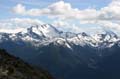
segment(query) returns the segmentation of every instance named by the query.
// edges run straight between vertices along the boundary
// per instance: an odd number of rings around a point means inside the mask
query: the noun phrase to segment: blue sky
[[[19,16],[10,12],[12,11],[10,9],[14,6],[18,4],[22,4],[26,6],[28,8],[42,8],[48,6],[48,5],[58,1],[60,0],[0,0],[0,14],[1,12],[0,18],[2,19],[16,17],[21,17],[23,16]],[[94,7],[98,9],[107,5],[112,1],[110,0],[65,0],[63,1],[71,3],[72,7],[76,8],[83,9],[90,7]],[[25,15],[24,17],[26,17]]]
[[[120,30],[120,10],[120,0],[0,0],[0,29],[15,28],[23,28],[28,27],[28,24],[43,23],[49,23],[53,25],[57,28],[61,30],[72,31],[76,32],[87,31],[97,31],[103,29],[107,29],[112,30],[116,32],[119,32]]]

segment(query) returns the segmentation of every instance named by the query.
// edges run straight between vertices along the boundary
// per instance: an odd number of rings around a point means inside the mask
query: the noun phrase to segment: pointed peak
[[[81,36],[88,36],[88,34],[84,32],[80,33],[83,35]]]

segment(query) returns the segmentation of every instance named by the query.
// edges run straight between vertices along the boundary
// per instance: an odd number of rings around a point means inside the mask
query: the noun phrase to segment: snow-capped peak
[[[32,33],[37,34],[37,35],[46,37],[51,38],[59,36],[59,31],[51,25],[49,24],[45,24],[43,25],[35,25],[27,29],[28,33]]]
[[[53,26],[49,24],[44,24],[42,25],[33,25],[32,27],[28,28],[25,30],[18,33],[11,34],[7,34],[9,35],[5,38],[15,41],[14,40],[18,41],[16,40],[22,40],[23,42],[28,41],[33,43],[34,42],[38,45],[46,45],[53,42],[54,44],[57,41],[61,41],[61,39],[64,40],[65,44],[68,48],[68,44],[70,49],[71,46],[69,45],[75,44],[73,45],[78,45],[82,46],[87,45],[94,47],[103,47],[101,48],[107,47],[111,47],[116,44],[120,40],[118,36],[113,32],[109,31],[105,31],[105,33],[90,35],[84,32],[83,33],[75,34],[77,33],[67,32],[63,32],[58,30]],[[1,40],[5,37],[4,34],[0,34],[1,38],[0,38]],[[62,46],[63,44],[64,43],[59,42],[60,43],[61,43]]]
[[[115,39],[116,39],[117,41],[118,37],[114,32],[110,31],[104,31],[106,32],[99,34],[101,33],[97,34],[92,35],[92,36],[95,40],[99,42],[108,41]]]

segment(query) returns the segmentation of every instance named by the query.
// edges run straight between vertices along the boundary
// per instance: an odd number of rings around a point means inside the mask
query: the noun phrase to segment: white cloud
[[[120,0],[113,0],[108,6],[101,9],[100,12],[99,18],[105,20],[103,19],[108,20],[120,20]]]
[[[23,18],[10,18],[12,19],[0,20],[0,32],[9,32],[13,32],[13,33],[21,31],[26,28],[30,27],[35,24],[45,24],[43,22],[37,19]],[[14,31],[12,31],[12,30],[13,30]]]
[[[13,9],[13,12],[19,14],[25,15],[36,16],[41,16],[45,15],[51,17],[55,17],[65,19],[88,19],[86,18],[92,19],[96,17],[97,11],[94,9],[90,9],[80,10],[77,8],[72,8],[71,4],[69,3],[65,3],[64,1],[61,1],[54,3],[45,8],[41,9],[30,9],[28,10],[25,8],[26,7],[21,4],[16,5]]]
[[[113,23],[116,21],[120,21],[120,0],[112,0],[112,2],[105,7],[102,8],[98,10],[94,8],[89,8],[82,10],[81,10],[77,8],[73,8],[70,3],[67,3],[63,1],[59,1],[48,6],[44,8],[40,9],[39,8],[37,9],[27,9],[21,4],[19,4],[13,8],[13,12],[19,14],[33,16],[45,16],[49,17],[56,18],[64,20],[77,20],[81,22],[79,23],[88,24],[97,24],[110,29],[115,29],[120,31],[120,24],[116,22],[117,23]],[[56,25],[61,26],[63,26],[63,28],[68,28],[68,27],[73,29],[75,28],[79,29],[77,27],[76,28],[74,23],[73,26],[68,26],[71,24],[67,23],[66,23],[59,21],[60,22],[56,22]],[[67,27],[64,27],[65,26]]]
[[[13,8],[13,12],[17,13],[18,14],[24,14],[26,10],[25,6],[21,5],[23,4],[19,4],[14,7]]]
[[[23,24],[21,23],[26,24],[45,24],[43,22],[38,19],[34,19],[26,18],[13,18],[9,20],[13,21],[12,22],[16,23],[20,23]]]
[[[64,20],[57,20],[52,23],[57,29],[58,29],[62,31],[65,30],[63,31],[70,32],[79,33],[85,31],[81,28],[79,27],[81,26],[78,26],[75,24],[68,22]]]
[[[109,21],[98,21],[97,24],[101,25],[104,29],[108,29],[108,28],[112,30],[117,31],[119,32],[120,30],[120,24]]]
[[[23,28],[18,28],[14,29],[0,29],[0,32],[9,33],[17,33],[22,31],[26,29]]]
[[[47,7],[40,9],[28,9],[28,10],[21,4],[16,5],[13,9],[13,13],[14,12],[18,14],[26,15],[35,16],[41,16],[45,15],[48,16],[61,18],[66,19],[72,19],[87,20],[120,20],[120,0],[113,0],[108,6],[104,7],[99,10],[97,10],[93,8],[89,8],[82,10],[81,10],[77,8],[73,8],[70,3],[67,3],[63,1],[59,1],[50,5]]]

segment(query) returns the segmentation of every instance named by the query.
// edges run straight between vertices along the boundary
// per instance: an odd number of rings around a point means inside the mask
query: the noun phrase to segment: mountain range
[[[111,31],[104,31],[103,33],[93,34],[89,34],[84,32],[80,33],[64,32],[59,30],[53,26],[49,24],[44,24],[42,25],[34,25],[20,32],[16,33],[0,33],[0,48],[6,49],[9,53],[24,60],[24,61],[29,63],[34,66],[38,67],[42,67],[43,69],[47,70],[57,79],[119,79],[120,77],[119,75],[120,71],[120,53],[119,55],[120,49],[120,38],[118,35]]]

